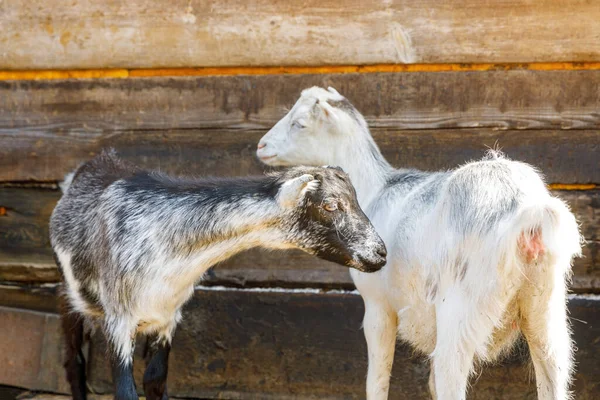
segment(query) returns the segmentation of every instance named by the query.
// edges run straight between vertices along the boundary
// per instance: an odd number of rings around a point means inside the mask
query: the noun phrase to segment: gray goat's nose
[[[376,251],[378,255],[379,255],[383,258],[385,258],[387,255],[387,251],[385,247],[381,247]]]
[[[259,142],[258,147],[257,145],[258,149],[261,149],[267,146],[267,144],[262,142]]]

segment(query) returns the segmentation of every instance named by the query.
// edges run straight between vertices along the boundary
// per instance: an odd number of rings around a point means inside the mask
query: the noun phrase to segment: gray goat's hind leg
[[[84,317],[78,313],[74,312],[70,310],[64,293],[59,299],[61,306],[61,322],[66,344],[66,357],[64,363],[67,379],[71,389],[72,396],[74,400],[87,400],[86,383],[85,359],[83,355],[82,348],[84,337]]]

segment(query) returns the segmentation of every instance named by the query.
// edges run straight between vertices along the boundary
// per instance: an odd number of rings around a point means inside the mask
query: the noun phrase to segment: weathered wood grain
[[[166,7],[162,1],[117,1],[98,3],[76,0],[65,7],[59,0],[50,0],[40,4],[18,1],[4,1],[0,7],[0,40],[3,52],[0,69],[58,68],[221,66],[405,63],[576,61],[600,61],[600,28],[597,23],[600,13],[594,3],[571,0],[530,2],[519,0],[487,2],[483,8],[477,0],[456,0],[442,3],[433,0],[385,2],[351,0],[295,2],[266,0],[244,1],[226,1],[175,0]]]
[[[59,300],[57,294],[60,289],[60,284],[53,283],[47,284],[10,283],[10,284],[0,284],[0,307],[16,308],[45,313],[55,314],[59,312]]]
[[[600,70],[557,71],[508,70],[504,71],[320,74],[244,76],[161,77],[154,78],[29,81],[0,81],[0,127],[5,132],[18,132],[19,127],[35,132],[60,132],[77,136],[95,136],[107,131],[129,129],[227,128],[269,129],[297,99],[303,89],[316,85],[333,86],[350,100],[365,117],[372,127],[390,127],[398,129],[424,129],[472,127],[492,127],[502,129],[594,129],[600,127]]]
[[[47,393],[30,392],[25,390],[20,390],[16,388],[9,388],[13,390],[6,390],[6,398],[9,399],[15,398],[13,399],[42,400],[70,400],[73,398],[67,395]],[[112,394],[102,395],[96,395],[92,394],[87,396],[89,400],[113,400],[114,398]],[[140,396],[139,400],[143,400],[147,399],[143,396]],[[0,387],[0,395],[1,397],[4,393]],[[171,399],[175,397],[170,396]]]
[[[61,369],[64,349],[61,333],[60,321],[55,314],[43,313],[31,311],[16,311],[9,308],[0,307],[0,318],[3,322],[0,326],[0,371],[0,384],[4,384],[32,389],[37,389],[67,393],[69,389]]]
[[[28,188],[14,187],[0,187],[0,202],[6,210],[6,214],[0,217],[0,242],[2,246],[0,253],[0,259],[5,260],[18,259],[20,263],[31,264],[47,263],[52,259],[52,251],[49,245],[48,223],[52,212],[60,196],[60,191],[56,189]]]
[[[552,182],[569,183],[600,182],[600,112],[600,71],[487,71],[435,73],[201,77],[122,80],[84,80],[0,82],[0,180],[20,181],[31,180],[51,181],[62,179],[64,174],[105,146],[112,146],[154,168],[156,158],[169,169],[179,165],[178,172],[217,173],[236,174],[261,171],[261,167],[254,157],[255,142],[284,114],[284,107],[292,105],[304,88],[314,85],[333,85],[348,97],[367,118],[385,154],[394,164],[429,169],[450,168],[469,159],[479,158],[486,147],[497,144],[505,149],[509,155],[540,167]]]
[[[157,168],[175,174],[219,175],[223,176],[234,175],[260,174],[267,168],[259,162],[255,155],[256,144],[266,131],[246,130],[189,130],[116,131],[98,135],[82,135],[42,134],[23,131],[18,134],[0,137],[0,180],[13,181],[59,181],[81,163],[90,159],[104,148],[114,147],[121,156],[146,168]],[[387,128],[377,128],[372,132],[385,157],[395,166],[434,170],[451,169],[468,161],[481,158],[489,148],[500,146],[509,157],[530,163],[544,172],[549,182],[570,183],[600,183],[600,130],[533,130],[523,131],[515,130],[501,131],[486,129],[398,130]]]
[[[60,196],[58,189],[51,189],[20,187],[0,187],[0,207],[6,208],[6,215],[0,217],[0,281],[41,282],[55,282],[59,280],[59,275],[54,266],[48,235],[48,221],[54,207]],[[306,255],[300,251],[280,252],[266,252],[258,250],[253,250],[238,255],[212,269],[206,276],[206,284],[223,284],[237,286],[320,287],[349,288],[353,287],[347,268]],[[588,243],[584,249],[584,258],[575,260],[574,271],[573,289],[580,292],[589,291],[600,291],[600,189],[586,191],[554,191],[555,194],[567,201],[581,224],[582,232]]]
[[[364,379],[366,368],[366,345],[360,328],[363,312],[362,300],[354,293],[330,293],[276,292],[202,289],[198,291],[184,311],[184,320],[175,335],[170,363],[169,387],[171,396],[188,398],[273,399],[341,399],[364,398]],[[600,349],[597,344],[600,339],[600,302],[597,297],[581,296],[568,301],[578,350],[576,354],[577,372],[575,383],[576,398],[586,400],[596,399],[600,394],[600,386],[598,382]],[[518,352],[499,366],[483,368],[482,373],[473,384],[469,399],[535,399],[535,387],[526,364],[526,352],[522,346]],[[427,386],[428,365],[425,359],[412,354],[407,346],[399,344],[396,351],[390,399],[428,399]],[[15,322],[14,331],[27,333],[27,325],[18,321],[40,321],[36,327],[45,337],[46,351],[54,356],[46,365],[60,372],[60,339],[55,329],[39,328],[42,321],[56,319],[55,315],[24,310],[0,308],[3,320],[10,316]],[[99,394],[108,393],[112,390],[103,339],[95,334],[92,339],[88,361],[90,389]],[[0,355],[21,362],[29,360],[38,365],[29,351],[21,346],[15,346]],[[135,367],[138,388],[141,388],[143,340],[138,340]],[[53,383],[37,381],[37,388],[63,393],[64,389]],[[11,371],[0,370],[0,383],[13,384]],[[14,332],[6,331],[8,339],[14,338]]]

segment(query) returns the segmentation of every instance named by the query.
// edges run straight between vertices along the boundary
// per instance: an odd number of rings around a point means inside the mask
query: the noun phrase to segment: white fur
[[[570,272],[572,257],[580,254],[580,236],[575,218],[564,203],[550,195],[538,173],[528,165],[509,160],[494,152],[484,161],[470,163],[450,172],[430,175],[413,186],[386,184],[397,172],[383,159],[360,113],[330,106],[345,99],[333,89],[310,88],[304,91],[294,107],[260,141],[257,156],[268,165],[339,165],[350,175],[362,207],[385,242],[389,253],[387,265],[378,273],[366,274],[351,269],[351,275],[365,303],[364,329],[368,345],[369,365],[367,381],[367,399],[387,399],[396,335],[431,357],[432,369],[430,384],[432,396],[438,399],[464,399],[475,361],[492,361],[512,346],[519,333],[523,333],[528,342],[536,372],[539,399],[567,399],[572,368],[572,346],[566,312],[566,281]],[[515,198],[515,209],[506,212],[497,220],[482,217],[489,208],[502,210],[499,200]],[[533,244],[541,236],[544,252],[532,260],[526,260],[520,243]],[[420,199],[427,190],[436,196],[432,204]],[[462,224],[471,227],[463,232],[458,228]],[[482,214],[481,219],[466,216]]]
[[[73,307],[73,311],[86,314],[93,314],[88,308],[86,302],[81,297],[79,290],[79,282],[74,278],[71,262],[71,254],[63,249],[59,246],[55,246],[54,249],[56,255],[62,267],[62,272],[64,276],[66,293],[69,299],[69,304]]]
[[[63,181],[59,183],[59,186],[62,192],[62,193],[66,193],[68,189],[71,184],[75,174],[75,172],[71,172],[67,174],[66,174]]]

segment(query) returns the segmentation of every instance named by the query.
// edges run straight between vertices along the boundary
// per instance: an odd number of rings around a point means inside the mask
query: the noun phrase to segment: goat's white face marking
[[[303,165],[311,165],[316,166],[329,163],[331,158],[331,150],[340,140],[344,140],[343,135],[338,132],[336,128],[347,116],[330,105],[327,101],[341,101],[345,98],[330,87],[330,91],[315,87],[303,91],[301,96],[293,107],[259,142],[257,152],[258,158],[267,165],[276,166]]]

